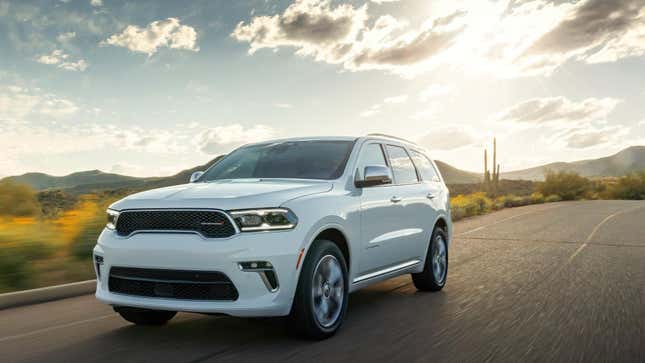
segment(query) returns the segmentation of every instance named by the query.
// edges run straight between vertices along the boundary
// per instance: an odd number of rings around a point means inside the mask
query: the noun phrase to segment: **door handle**
[[[393,203],[397,203],[401,201],[403,199],[401,198],[396,196],[392,196],[394,197],[391,197],[390,201]]]
[[[431,193],[428,193],[426,196],[427,198],[431,200],[435,198],[435,195]]]

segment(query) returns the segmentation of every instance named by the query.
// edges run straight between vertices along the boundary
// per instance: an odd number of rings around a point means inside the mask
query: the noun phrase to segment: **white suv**
[[[228,314],[234,316],[289,316],[290,327],[312,338],[325,338],[337,331],[345,315],[349,292],[409,272],[416,287],[424,291],[440,291],[446,283],[451,225],[448,191],[434,163],[420,147],[404,140],[384,135],[369,135],[365,137],[323,137],[280,140],[247,145],[237,149],[205,171],[194,173],[189,184],[146,191],[129,196],[111,205],[107,212],[108,222],[94,250],[97,283],[96,298],[110,305],[128,321],[138,324],[164,324],[179,311]]]

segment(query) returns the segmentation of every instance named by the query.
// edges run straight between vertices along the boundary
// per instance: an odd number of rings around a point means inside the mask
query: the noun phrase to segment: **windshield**
[[[225,179],[268,178],[320,179],[327,180],[336,179],[342,175],[354,143],[353,141],[335,140],[312,140],[308,141],[291,141],[270,143],[239,148],[207,170],[200,181],[209,181]]]

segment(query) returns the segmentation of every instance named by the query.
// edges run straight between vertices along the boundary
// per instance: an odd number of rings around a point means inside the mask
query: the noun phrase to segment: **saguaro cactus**
[[[499,184],[500,166],[497,162],[496,142],[496,138],[494,138],[493,143],[493,152],[492,175],[488,168],[488,158],[487,149],[484,149],[484,168],[483,185],[483,189],[488,192],[496,192]]]
[[[490,184],[490,174],[488,168],[488,160],[487,151],[485,148],[484,153],[484,185],[487,186]]]

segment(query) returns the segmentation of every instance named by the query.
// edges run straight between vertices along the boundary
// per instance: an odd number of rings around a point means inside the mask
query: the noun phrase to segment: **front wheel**
[[[127,307],[115,307],[115,311],[121,315],[125,320],[138,325],[162,325],[166,323],[176,315],[176,312],[172,311],[151,310]]]
[[[423,291],[439,291],[445,286],[448,270],[448,259],[447,236],[446,232],[438,226],[433,232],[427,254],[423,271],[419,273],[412,273],[412,279],[414,284],[417,289]]]
[[[289,320],[290,329],[311,339],[324,339],[330,337],[339,329],[345,314],[347,307],[348,284],[347,277],[347,265],[342,253],[335,243],[325,240],[319,240],[314,242],[303,264]]]

